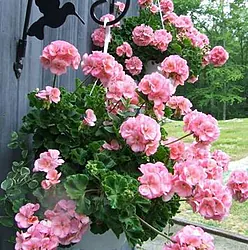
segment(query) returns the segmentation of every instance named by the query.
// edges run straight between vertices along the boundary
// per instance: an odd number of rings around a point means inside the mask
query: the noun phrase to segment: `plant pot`
[[[146,68],[145,73],[147,74],[151,74],[158,71],[158,66],[160,66],[160,63],[155,63],[157,62],[150,60],[152,61],[148,61],[146,65]]]
[[[102,235],[98,234],[94,234],[90,232],[90,230],[85,234],[83,236],[81,242],[78,243],[71,247],[67,248],[59,248],[59,250],[65,250],[63,249],[72,250],[131,250],[133,249],[129,247],[126,239],[125,234],[120,235],[119,240],[114,233],[110,230],[103,234]]]

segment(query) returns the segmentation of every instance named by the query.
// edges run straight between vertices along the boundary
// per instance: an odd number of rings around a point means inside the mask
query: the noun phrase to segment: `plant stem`
[[[88,189],[90,190],[86,190],[85,193],[96,192],[97,192],[97,193],[101,191],[98,189]]]
[[[89,95],[91,96],[95,88],[98,81],[98,78],[94,83],[94,84]]]
[[[190,133],[185,135],[179,138],[178,139],[168,143],[162,145],[166,146],[172,144],[181,140],[193,134],[193,132]]]
[[[144,220],[138,216],[137,216],[142,223],[155,232],[168,240],[172,242],[174,242],[169,238],[171,237],[169,237],[152,226]]]
[[[85,81],[84,79],[78,87],[77,87],[73,93],[74,95],[76,93],[79,88],[81,88],[81,87],[91,76],[90,74],[89,76],[85,78]]]
[[[54,75],[53,83],[53,87],[54,89],[56,85],[57,75]]]

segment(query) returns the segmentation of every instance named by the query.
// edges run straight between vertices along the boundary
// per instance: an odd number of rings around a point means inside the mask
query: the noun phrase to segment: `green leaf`
[[[113,134],[115,133],[113,127],[112,127],[106,126],[108,127],[104,127],[105,130],[110,133]]]
[[[22,156],[24,159],[27,158],[28,152],[28,150],[23,150],[21,154],[22,154]]]
[[[88,178],[86,175],[82,174],[76,174],[78,175],[73,175],[66,178],[66,182],[64,184],[65,190],[66,188],[67,193],[71,199],[80,199],[83,195],[84,197],[85,190],[88,184]]]
[[[22,167],[20,170],[20,174],[23,176],[28,176],[30,173],[30,169],[26,167]]]
[[[7,145],[8,147],[8,148],[12,149],[16,149],[18,146],[18,142],[16,141],[14,141],[12,142]]]
[[[0,216],[0,224],[6,227],[12,227],[14,226],[14,222],[13,217],[5,216]]]
[[[6,191],[9,189],[11,189],[13,185],[14,184],[12,179],[8,179],[4,180],[1,184],[1,188]]]
[[[70,138],[67,136],[63,135],[59,135],[56,140],[56,144],[57,143],[65,145],[70,145]]]
[[[39,184],[37,180],[32,180],[32,181],[28,183],[28,187],[31,189],[33,189],[37,188]]]
[[[81,148],[76,148],[78,149],[74,149],[72,150],[70,155],[73,162],[80,165],[84,165],[86,163],[87,151]]]

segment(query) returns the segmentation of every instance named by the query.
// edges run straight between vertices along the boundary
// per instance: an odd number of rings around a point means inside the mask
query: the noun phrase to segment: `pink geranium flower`
[[[237,170],[233,172],[232,173],[227,184],[228,187],[231,192],[234,199],[240,202],[246,202],[244,201],[248,200],[248,172],[245,170]]]
[[[141,72],[143,67],[143,63],[142,62],[138,57],[134,56],[129,59],[126,59],[125,62],[126,69],[132,74],[130,75],[139,75]]]
[[[153,40],[154,37],[153,30],[150,26],[147,26],[143,24],[142,25],[135,27],[132,33],[132,38],[134,43],[139,46],[147,46],[151,44]]]
[[[125,55],[130,58],[131,56],[132,58],[133,52],[133,51],[129,43],[125,42],[124,43],[116,48],[116,53],[118,56],[122,56]]]
[[[117,1],[115,4],[115,5],[117,8],[119,12],[123,12],[125,8],[125,4],[123,2]]]
[[[105,32],[106,34],[105,28],[101,27],[96,29],[95,29],[91,36],[93,44],[96,46],[100,47],[104,47],[105,37]]]
[[[60,95],[61,93],[59,89],[57,88],[53,88],[49,86],[46,86],[45,90],[42,90],[37,93],[36,96],[37,97],[50,103],[55,102],[53,103],[58,103],[60,100]]]
[[[167,168],[165,167],[163,163],[159,162],[158,162],[154,164],[150,163],[146,164],[142,164],[139,169],[143,174],[144,175],[138,178],[138,179],[141,184],[139,188],[139,191],[141,195],[149,199],[152,199],[160,197],[164,195],[165,196],[172,191],[172,174],[168,172]]]
[[[131,148],[134,152],[145,152],[147,156],[149,156],[153,154],[157,151],[161,137],[160,127],[158,123],[153,119],[149,117],[142,114],[141,114],[134,118],[135,117],[130,118],[121,125],[120,130],[121,135],[126,141],[126,142]]]
[[[113,140],[112,139],[110,143],[104,143],[102,147],[104,147],[102,148],[108,150],[112,151],[116,151],[120,149],[121,147],[118,142],[119,141]]]
[[[157,5],[153,4],[150,6],[150,9],[151,13],[155,14],[159,12],[159,7]]]
[[[162,12],[165,14],[169,13],[174,11],[174,5],[172,1],[170,0],[160,0],[160,4]]]
[[[34,224],[38,223],[39,221],[38,217],[36,216],[34,216],[34,212],[38,211],[40,207],[40,205],[39,204],[35,204],[29,203],[23,206],[19,209],[19,213],[17,213],[15,217],[15,221],[16,221],[19,228],[27,228]]]
[[[153,47],[154,46],[162,52],[166,51],[170,42],[172,41],[172,37],[171,33],[166,31],[167,30],[161,29],[163,30],[156,30],[154,33],[154,38],[152,42]]]
[[[168,57],[164,59],[165,60],[161,63],[161,67],[159,67],[159,69],[162,73],[162,74],[168,78],[170,77],[173,79],[174,83],[175,86],[182,85],[184,85],[184,83],[187,79],[189,76],[189,68],[187,64],[187,61],[177,55],[172,55]]]
[[[42,188],[46,190],[50,189],[53,186],[59,183],[60,183],[60,182],[59,178],[61,177],[61,173],[57,173],[59,172],[56,170],[50,170],[47,174],[46,176],[46,180],[43,180],[41,183]]]
[[[198,141],[208,144],[218,139],[220,132],[218,125],[218,123],[216,119],[210,115],[207,115],[196,110],[194,110],[194,111],[185,115],[184,119],[184,131],[188,131],[194,134]]]
[[[154,0],[138,0],[138,2],[141,7],[145,7],[151,5],[153,1]]]
[[[102,82],[104,87],[108,87],[108,85],[115,81],[124,79],[125,75],[122,65],[117,62],[114,57],[108,54],[109,53],[104,53],[100,51],[92,51],[94,52],[90,55],[86,54],[83,56],[82,69],[85,75],[91,74],[94,77],[98,79]]]
[[[172,237],[172,243],[168,243],[164,246],[163,250],[204,250],[215,250],[214,244],[213,242],[214,238],[209,234],[204,232],[201,228],[193,226],[186,226],[176,233],[176,235]]]
[[[180,116],[182,115],[186,115],[186,114],[191,112],[192,103],[186,98],[182,96],[172,96],[169,100],[166,105],[169,107],[173,109],[175,109],[175,114]]]
[[[208,56],[208,58],[211,64],[212,63],[215,67],[219,67],[225,64],[229,57],[229,55],[227,51],[221,46],[217,46],[213,48],[210,52]]]
[[[40,154],[40,158],[35,161],[34,166],[35,166],[33,170],[35,172],[41,171],[44,172],[48,173],[49,171],[53,170],[64,163],[64,159],[60,159],[60,153],[58,150],[54,150],[50,149],[48,151]]]
[[[84,118],[83,123],[88,126],[95,126],[95,121],[96,123],[97,119],[95,115],[93,110],[91,109],[87,109],[85,113],[85,117]]]
[[[81,57],[77,50],[74,46],[67,42],[58,40],[53,42],[49,45],[45,47],[40,58],[41,63],[45,69],[49,68],[51,72],[57,75],[61,75],[65,73],[66,73],[68,67],[70,66],[74,69],[78,69],[78,67],[80,63]]]

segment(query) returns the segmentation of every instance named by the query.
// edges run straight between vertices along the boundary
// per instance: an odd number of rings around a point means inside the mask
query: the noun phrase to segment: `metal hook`
[[[96,16],[95,12],[95,8],[100,5],[104,3],[108,2],[108,0],[99,0],[92,4],[92,5],[90,9],[90,14],[92,18],[96,23],[100,25],[104,25],[104,22],[100,21]],[[126,0],[125,8],[123,12],[114,20],[107,23],[106,25],[108,26],[113,25],[119,22],[126,14],[129,9],[130,5],[130,0]],[[110,14],[113,14],[114,12],[114,0],[111,0],[110,7]]]
[[[27,37],[27,32],[30,20],[32,6],[33,0],[28,0],[27,8],[26,13],[25,21],[23,31],[22,38],[18,41],[16,53],[16,60],[14,63],[13,67],[15,74],[16,78],[18,79],[20,78],[23,67],[23,58],[24,58],[26,53]]]

